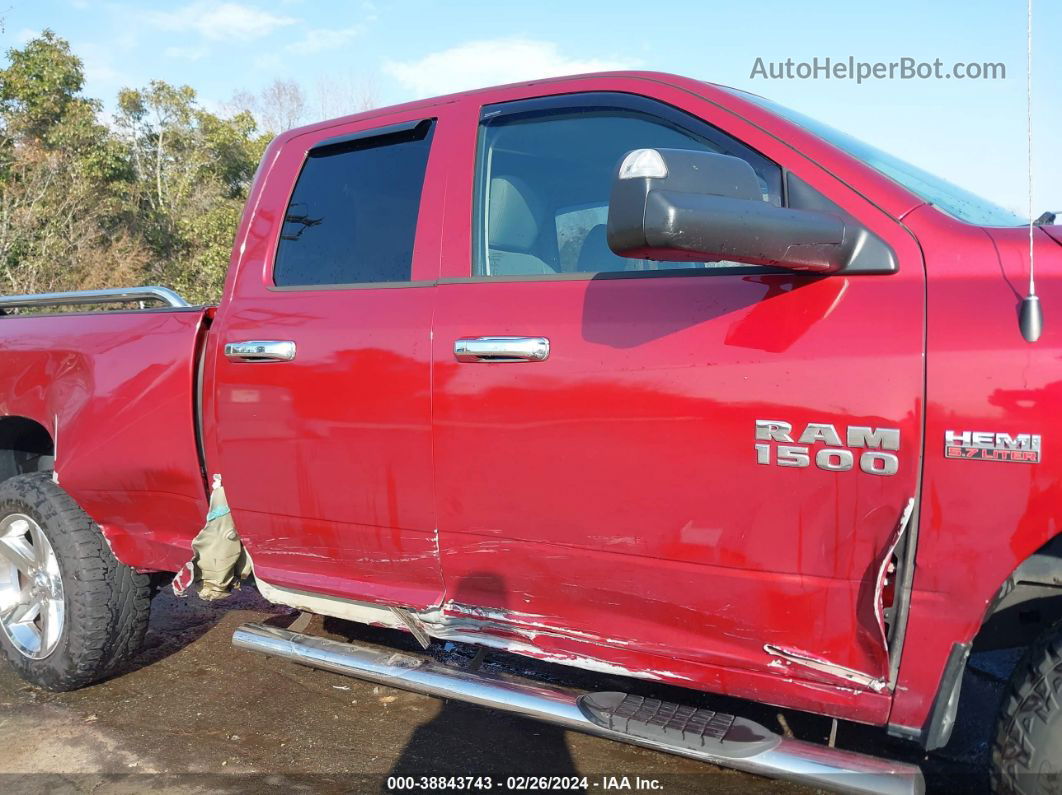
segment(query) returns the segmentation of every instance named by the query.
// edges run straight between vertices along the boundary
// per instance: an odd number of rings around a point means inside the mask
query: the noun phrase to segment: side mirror
[[[847,223],[841,217],[824,212],[777,207],[763,200],[761,186],[751,166],[741,158],[708,152],[673,149],[637,149],[625,155],[612,187],[608,214],[607,235],[609,247],[619,256],[667,261],[711,261],[726,260],[798,270],[826,273],[841,269],[848,259],[844,244]]]

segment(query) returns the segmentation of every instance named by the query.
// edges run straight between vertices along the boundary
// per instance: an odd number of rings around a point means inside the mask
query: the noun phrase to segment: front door
[[[598,648],[597,658],[651,671],[655,658],[664,677],[681,681],[687,663],[762,671],[783,669],[777,650],[822,660],[877,678],[885,675],[887,656],[874,602],[876,573],[915,486],[920,438],[923,276],[920,260],[910,247],[896,249],[899,271],[887,275],[813,276],[724,263],[668,263],[622,259],[608,250],[604,227],[611,182],[624,153],[644,147],[697,148],[743,157],[754,167],[767,202],[783,203],[783,165],[676,107],[627,94],[590,93],[489,105],[466,123],[478,142],[475,163],[452,163],[453,173],[474,172],[470,260],[445,262],[434,334],[436,458],[440,538],[449,612],[504,620],[541,652],[563,658],[573,639]],[[837,195],[857,198],[800,158],[801,175]],[[852,204],[877,228],[897,238],[898,228],[868,204]]]
[[[213,432],[216,448],[210,467],[222,474],[237,527],[252,557],[256,576],[270,584],[352,599],[420,607],[437,603],[441,590],[433,510],[430,411],[430,331],[438,263],[427,229],[435,224],[420,208],[436,187],[430,155],[439,119],[405,116],[312,132],[285,144],[265,183],[274,191],[261,197],[228,302],[221,306],[215,331]]]

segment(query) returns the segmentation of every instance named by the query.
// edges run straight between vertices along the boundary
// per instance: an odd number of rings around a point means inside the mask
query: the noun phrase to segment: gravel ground
[[[225,601],[207,604],[193,597],[179,601],[166,591],[154,600],[147,643],[131,672],[75,693],[55,694],[28,687],[0,662],[0,792],[186,793],[243,792],[385,792],[388,776],[491,776],[502,786],[507,776],[548,775],[588,776],[590,791],[622,790],[623,776],[634,792],[639,779],[658,782],[658,791],[670,793],[806,792],[810,790],[572,732],[485,709],[378,686],[234,649],[230,643],[232,632],[242,622],[267,620],[284,627],[296,614],[263,601],[249,585]],[[928,757],[875,729],[841,722],[837,736],[838,746],[920,763],[931,792],[981,792],[986,788],[985,767],[991,718],[1016,654],[998,652],[974,656],[964,687],[960,722],[948,747]],[[829,719],[646,683],[582,672],[499,653],[489,653],[483,665],[568,686],[602,690],[619,689],[732,711],[807,740],[824,743],[830,732]],[[336,638],[354,638],[415,651],[415,642],[406,634],[315,617],[308,631]],[[466,664],[475,652],[471,647],[439,644],[429,653],[454,664]]]

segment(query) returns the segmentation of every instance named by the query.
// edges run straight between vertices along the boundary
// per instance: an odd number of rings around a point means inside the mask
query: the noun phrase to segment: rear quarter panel
[[[193,393],[198,339],[203,330],[204,309],[171,311],[107,312],[0,318],[0,416],[22,416],[36,421],[49,430],[56,448],[56,475],[60,484],[103,529],[117,557],[124,563],[146,569],[176,570],[190,557],[190,542],[202,524],[207,504],[196,448]]]

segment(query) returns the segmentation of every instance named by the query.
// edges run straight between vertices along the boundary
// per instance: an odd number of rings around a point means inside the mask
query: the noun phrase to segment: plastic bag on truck
[[[184,596],[190,586],[197,582],[201,583],[198,594],[201,599],[212,601],[227,597],[234,586],[239,588],[239,580],[251,575],[251,564],[237,533],[226,498],[220,475],[214,475],[209,507],[205,525],[192,542],[193,557],[175,576],[172,586],[176,596]]]

